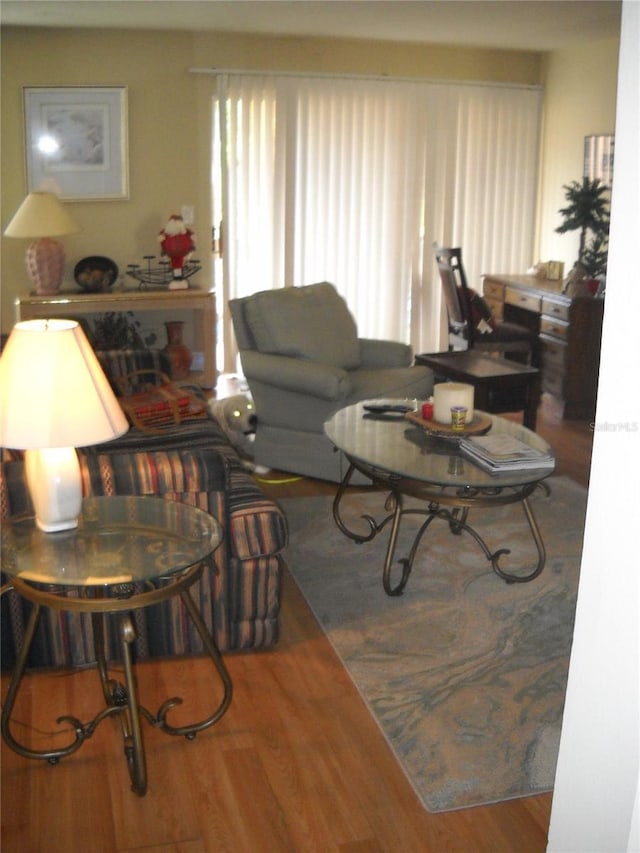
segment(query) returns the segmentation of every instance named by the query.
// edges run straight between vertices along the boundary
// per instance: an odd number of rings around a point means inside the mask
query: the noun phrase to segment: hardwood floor
[[[131,793],[119,735],[112,720],[104,722],[77,753],[56,766],[19,757],[2,743],[2,850],[6,853],[121,853],[144,850],[148,853],[241,853],[293,851],[341,851],[345,853],[437,853],[452,852],[537,853],[545,850],[552,795],[534,797],[434,816],[423,808],[379,730],[289,575],[285,573],[280,644],[271,651],[225,656],[235,686],[232,706],[221,722],[192,742],[168,736],[144,723],[150,789],[143,799]],[[69,710],[86,721],[101,707],[97,673],[90,671],[28,674],[15,713],[18,731],[36,745],[50,742],[56,718]],[[146,663],[137,668],[142,700],[154,713],[166,696],[185,695],[185,707],[174,709],[175,721],[209,713],[209,664],[204,658]],[[546,402],[542,403],[537,430],[555,447],[558,471],[587,486],[592,434],[588,424],[561,421]],[[334,492],[335,486],[271,472],[262,485],[275,498]]]

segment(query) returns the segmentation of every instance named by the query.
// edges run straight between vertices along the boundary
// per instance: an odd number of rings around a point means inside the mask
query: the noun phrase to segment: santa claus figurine
[[[195,248],[193,233],[184,223],[182,216],[172,215],[166,225],[159,234],[159,240],[162,251],[170,260],[174,279],[183,279],[183,267]]]

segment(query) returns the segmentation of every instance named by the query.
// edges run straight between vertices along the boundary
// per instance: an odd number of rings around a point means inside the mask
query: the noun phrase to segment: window
[[[462,246],[469,280],[479,286],[482,272],[519,272],[531,266],[534,234],[541,90],[518,87],[341,78],[231,74],[219,76],[216,103],[219,140],[213,191],[224,223],[223,301],[264,289],[331,281],[348,302],[362,336],[410,341],[416,351],[433,351],[443,347],[443,307],[431,243]],[[229,345],[225,346],[225,370],[235,370],[235,355]],[[230,341],[228,317],[222,330],[226,341]]]

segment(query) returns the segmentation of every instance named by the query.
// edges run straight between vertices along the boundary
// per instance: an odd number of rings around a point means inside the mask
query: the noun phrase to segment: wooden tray
[[[406,419],[420,426],[431,434],[450,437],[462,437],[468,435],[480,435],[486,433],[490,430],[492,424],[492,420],[490,416],[483,412],[475,410],[472,422],[465,425],[464,429],[460,430],[458,429],[454,430],[450,425],[433,420],[424,420],[419,413],[411,411],[405,414]]]

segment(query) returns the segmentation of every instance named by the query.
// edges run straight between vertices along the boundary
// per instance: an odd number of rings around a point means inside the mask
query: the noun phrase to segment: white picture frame
[[[611,187],[613,174],[615,138],[613,134],[606,134],[602,135],[589,135],[584,138],[584,164],[583,175],[591,181],[598,180],[607,187]]]
[[[28,192],[50,187],[64,200],[71,201],[129,199],[127,90],[125,86],[103,87],[73,86],[69,87],[25,87],[23,91],[24,104],[26,172]]]

